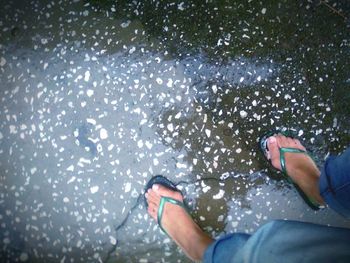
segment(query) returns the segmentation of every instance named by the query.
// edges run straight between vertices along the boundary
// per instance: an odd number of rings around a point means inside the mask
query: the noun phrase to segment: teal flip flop
[[[293,184],[301,196],[304,200],[309,206],[311,208],[314,210],[319,210],[322,206],[316,202],[313,198],[307,196],[300,188],[291,178],[288,174],[286,168],[285,154],[288,153],[304,154],[308,156],[314,161],[313,159],[307,151],[289,147],[285,147],[287,148],[279,148],[280,153],[280,157],[281,171],[287,181]],[[260,139],[259,144],[261,150],[266,159],[275,170],[279,170],[272,166],[272,165],[268,147],[267,144],[269,136],[270,137],[277,134],[281,134],[287,137],[293,138],[294,139],[295,137],[291,132],[278,130],[272,130],[263,135]]]
[[[172,204],[177,205],[183,208],[188,213],[187,209],[184,203],[169,197],[162,196],[161,198],[159,207],[157,215],[157,220],[158,224],[163,232],[167,234],[169,237],[169,235],[165,229],[163,228],[161,223],[165,204],[168,202]],[[175,184],[165,177],[161,175],[157,175],[157,176],[152,177],[145,187],[145,193],[147,193],[148,189],[152,188],[153,184],[158,184],[170,189],[173,191],[176,191],[182,193],[177,189]],[[146,198],[145,199],[146,208],[148,208],[148,204]]]

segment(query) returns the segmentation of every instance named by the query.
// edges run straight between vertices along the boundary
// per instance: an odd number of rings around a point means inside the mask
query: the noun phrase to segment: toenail
[[[159,189],[159,185],[155,184],[152,186],[152,190],[156,190],[155,191]]]
[[[145,193],[145,197],[148,198],[148,193]]]
[[[269,143],[276,143],[276,138],[274,137],[270,137],[268,140]]]

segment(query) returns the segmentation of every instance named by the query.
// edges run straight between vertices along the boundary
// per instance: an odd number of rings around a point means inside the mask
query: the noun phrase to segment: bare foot
[[[184,251],[192,260],[201,260],[206,249],[213,241],[208,235],[204,233],[185,210],[181,206],[166,202],[164,205],[163,215],[161,219],[162,227],[166,230],[168,234]],[[148,212],[152,218],[157,221],[157,217],[160,201],[162,196],[166,197],[170,197],[183,203],[183,198],[181,193],[173,191],[163,186],[154,184],[145,195],[148,203]]]
[[[320,172],[313,160],[309,156],[305,154],[291,153],[286,152],[285,157],[286,169],[293,182],[297,184],[304,193],[310,198],[311,198],[320,204],[324,204],[324,201],[320,195],[318,185],[319,180]],[[272,165],[277,169],[281,171],[280,154],[279,148],[294,148],[306,151],[305,147],[301,144],[299,140],[286,137],[282,135],[275,135],[268,138],[267,147],[268,145],[269,153],[268,159],[270,157]]]

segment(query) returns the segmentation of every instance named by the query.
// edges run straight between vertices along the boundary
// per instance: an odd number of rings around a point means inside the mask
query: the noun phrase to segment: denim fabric
[[[262,226],[252,235],[237,233],[227,235],[212,243],[206,250],[203,259],[203,263],[256,263],[261,262],[276,263],[309,262],[326,263],[333,262],[335,263],[350,262],[350,229],[331,227],[301,222],[276,220]],[[346,217],[350,218],[350,147],[344,153],[338,156],[332,156],[328,157],[321,172],[319,186],[320,192],[325,201],[332,209]]]
[[[293,263],[307,262],[314,263],[346,263],[350,262],[350,229],[331,227],[301,222],[276,220],[262,226],[252,235],[243,234],[239,233],[227,235],[216,241],[211,244],[204,253],[203,262],[206,263]]]
[[[338,156],[329,156],[326,160],[320,176],[319,187],[321,195],[324,199],[328,206],[340,214],[347,218],[350,218],[350,148],[346,148],[348,149],[342,154]]]

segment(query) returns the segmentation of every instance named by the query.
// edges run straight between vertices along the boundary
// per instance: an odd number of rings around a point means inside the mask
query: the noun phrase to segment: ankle
[[[185,249],[186,254],[193,260],[196,261],[201,261],[205,252],[205,251],[208,247],[214,240],[210,237],[204,232],[196,225],[197,226],[193,228],[186,234],[188,234],[188,238],[184,242],[187,244],[182,244],[182,247],[188,249]]]

